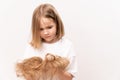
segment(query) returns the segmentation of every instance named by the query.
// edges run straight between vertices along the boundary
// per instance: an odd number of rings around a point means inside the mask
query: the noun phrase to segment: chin
[[[53,39],[47,39],[49,40],[45,40],[45,42],[50,43],[51,43],[55,40]]]

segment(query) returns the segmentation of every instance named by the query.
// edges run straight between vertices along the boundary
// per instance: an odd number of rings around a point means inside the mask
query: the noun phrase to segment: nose
[[[49,33],[48,30],[44,30],[44,34],[48,34]]]

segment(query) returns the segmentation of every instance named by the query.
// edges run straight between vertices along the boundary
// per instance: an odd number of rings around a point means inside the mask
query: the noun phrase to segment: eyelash
[[[51,29],[52,27],[53,26],[49,26],[48,28],[47,26],[47,29]],[[41,28],[40,31],[45,30]]]
[[[53,27],[51,26],[49,27],[47,28],[50,29]]]

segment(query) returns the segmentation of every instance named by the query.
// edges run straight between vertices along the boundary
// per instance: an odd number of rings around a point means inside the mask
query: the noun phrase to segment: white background
[[[78,59],[78,80],[120,80],[120,7],[119,3],[120,4],[119,0],[40,0],[0,0],[0,80],[17,80],[14,69],[14,66],[17,60],[18,59],[23,55],[25,48],[25,46],[29,38],[31,23],[31,21],[32,13],[36,6],[37,6],[42,3],[47,2],[53,4],[56,8],[61,16],[65,26],[66,36],[72,40],[74,44]]]

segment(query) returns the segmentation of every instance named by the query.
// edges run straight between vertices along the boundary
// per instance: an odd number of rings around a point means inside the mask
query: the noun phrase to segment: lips
[[[52,36],[47,36],[43,38],[47,39],[45,38],[50,38]]]
[[[51,36],[46,36],[46,38],[49,38]]]

